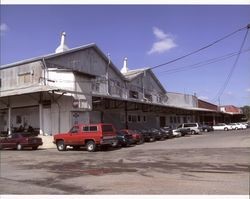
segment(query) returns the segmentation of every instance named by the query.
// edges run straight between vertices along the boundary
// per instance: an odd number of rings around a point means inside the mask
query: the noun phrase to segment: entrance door
[[[166,118],[162,116],[160,118],[160,127],[162,127],[166,126]]]

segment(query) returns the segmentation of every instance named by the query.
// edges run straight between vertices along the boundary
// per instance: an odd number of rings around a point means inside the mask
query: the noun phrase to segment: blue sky
[[[151,67],[179,57],[208,44],[250,23],[250,5],[142,5],[68,5],[36,5],[32,6],[22,5],[17,6],[11,5],[1,5],[1,36],[1,65],[39,56],[54,52],[59,43],[61,31],[65,31],[67,35],[66,42],[70,48],[76,47],[90,43],[96,43],[105,54],[110,53],[112,62],[120,69],[122,66],[124,57],[128,57],[128,63],[129,69],[133,69],[145,67]],[[166,71],[180,67],[184,67],[235,52],[239,51],[246,29],[221,42],[199,53],[174,63],[153,70],[167,91],[192,94],[196,93],[198,97],[210,102],[216,95],[224,83],[231,68],[236,58],[235,56],[229,59],[197,68],[171,73]],[[220,99],[221,104],[233,104],[237,106],[250,105],[250,50],[241,55],[228,85]],[[250,34],[249,32],[244,48],[245,50],[250,49]]]

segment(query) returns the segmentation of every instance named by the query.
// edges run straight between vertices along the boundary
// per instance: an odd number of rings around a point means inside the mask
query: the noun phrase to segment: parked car
[[[148,142],[152,142],[156,140],[156,136],[155,133],[151,132],[151,130],[147,129],[141,129],[140,132],[141,132],[143,136],[145,141]]]
[[[248,128],[247,125],[247,124],[242,123],[238,123],[243,131],[243,129],[246,129]]]
[[[116,146],[121,146],[125,147],[130,145],[134,143],[134,141],[132,135],[127,133],[128,132],[122,131],[117,131],[116,134],[117,134],[117,138],[118,142]]]
[[[213,129],[216,130],[222,130],[227,131],[232,130],[232,126],[230,125],[228,125],[224,123],[219,123],[215,125],[213,125]]]
[[[167,137],[168,138],[173,138],[174,137],[173,132],[173,131],[172,127],[168,126],[167,126],[160,128],[163,132],[164,130]]]
[[[155,128],[150,128],[149,130],[153,133],[155,134],[155,139],[158,140],[163,140],[167,138],[166,133],[163,131],[159,129]]]
[[[204,124],[200,124],[199,127],[201,131],[205,132],[209,132],[214,130],[212,126]]]
[[[231,124],[228,124],[232,126],[232,130],[243,130],[241,129],[245,128],[245,126],[239,123],[229,123]]]
[[[25,148],[32,148],[33,150],[37,150],[39,146],[43,145],[42,138],[31,136],[29,134],[19,133],[12,133],[12,134],[4,138],[0,138],[0,149],[9,148],[14,149],[21,150]]]
[[[199,129],[199,124],[197,123],[182,123],[184,124],[180,124],[177,128],[177,129],[190,129],[191,134],[201,134],[200,127]],[[181,131],[185,132],[183,130]]]
[[[191,133],[191,132],[190,128],[176,128],[178,129],[174,129],[173,132],[175,134],[177,134],[176,137],[184,136]]]
[[[135,144],[140,144],[144,143],[144,138],[141,132],[129,129],[123,129],[119,131],[122,131],[130,135],[132,135],[134,145]]]
[[[71,146],[75,149],[77,149],[81,147],[82,146],[86,146],[87,150],[91,152],[95,151],[98,146],[106,145],[111,146],[116,145],[118,141],[117,140],[116,133],[115,129],[112,124],[109,124],[100,123],[96,124],[79,124],[72,127],[70,131],[65,133],[61,133],[54,135],[54,144],[56,144],[58,151],[65,151],[67,146]]]

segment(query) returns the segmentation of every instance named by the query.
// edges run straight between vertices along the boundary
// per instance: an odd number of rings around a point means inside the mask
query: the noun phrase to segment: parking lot
[[[249,195],[250,165],[250,129],[246,130],[225,132],[223,131],[205,133],[202,135],[194,135],[160,141],[122,148],[114,149],[108,149],[90,153],[83,149],[75,151],[71,150],[60,152],[55,148],[17,151],[15,150],[1,150],[1,167],[0,190],[1,194],[102,194],[200,194]]]

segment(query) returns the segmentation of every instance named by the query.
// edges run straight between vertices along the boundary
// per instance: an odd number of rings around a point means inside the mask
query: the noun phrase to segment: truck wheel
[[[33,149],[31,150],[37,150],[39,148],[36,146],[31,148]]]
[[[96,146],[95,142],[91,141],[88,141],[86,145],[87,146],[87,150],[90,152],[91,152],[95,151],[96,147]]]
[[[63,143],[65,142],[61,140],[56,143],[58,151],[65,151],[66,149],[66,145]]]
[[[20,143],[18,143],[16,148],[18,149],[16,150],[22,150],[23,147],[22,146]]]

